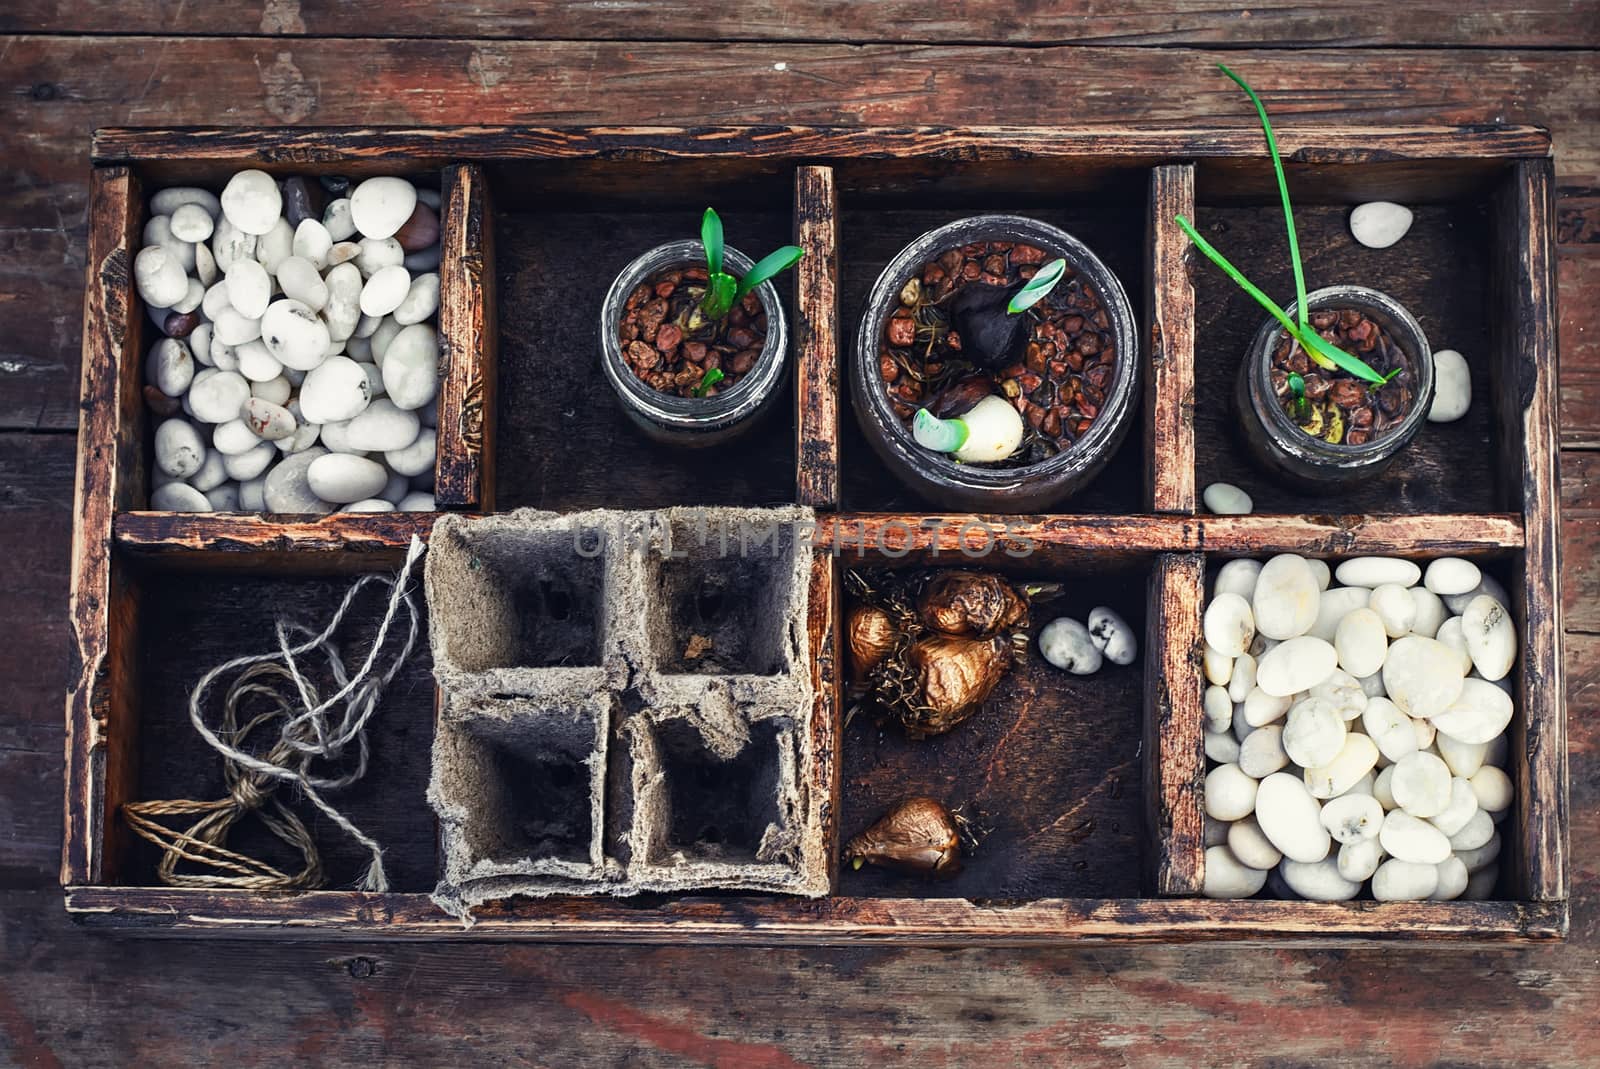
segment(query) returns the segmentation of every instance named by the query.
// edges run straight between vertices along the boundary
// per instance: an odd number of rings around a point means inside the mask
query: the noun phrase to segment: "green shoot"
[[[785,246],[756,263],[741,280],[724,271],[724,236],[722,222],[714,209],[708,207],[702,218],[702,244],[705,251],[708,274],[706,293],[698,309],[706,320],[716,321],[726,316],[736,302],[759,285],[790,267],[802,257],[804,251],[796,246]]]
[[[1364,362],[1330,343],[1312,330],[1303,328],[1288,317],[1284,311],[1240,272],[1217,250],[1199,234],[1184,216],[1176,215],[1175,220],[1202,253],[1225,273],[1270,314],[1280,322],[1288,333],[1307,351],[1308,356],[1319,354],[1356,377],[1378,385],[1384,385],[1399,369],[1386,376],[1380,375]]]
[[[706,371],[699,384],[691,390],[694,397],[701,398],[705,397],[709,389],[722,381],[726,377],[720,368],[711,368]]]
[[[1305,383],[1303,378],[1298,372],[1288,375],[1287,384],[1293,397],[1294,417],[1298,420],[1303,421],[1309,418],[1310,407],[1305,390]]]
[[[1016,295],[1012,296],[1007,309],[1008,313],[1013,315],[1021,313],[1048,295],[1064,275],[1066,264],[1063,259],[1058,258],[1043,266]]]

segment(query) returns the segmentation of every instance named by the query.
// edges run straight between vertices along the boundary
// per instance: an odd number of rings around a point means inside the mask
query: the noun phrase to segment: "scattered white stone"
[[[267,233],[279,220],[282,207],[282,198],[276,182],[270,174],[257,170],[245,170],[235,174],[226,185],[220,199],[221,210],[231,224],[245,234],[260,235]]]
[[[1209,729],[1203,730],[1203,749],[1207,759],[1218,764],[1236,763],[1240,757],[1241,744],[1230,731],[1214,731]]]
[[[1211,484],[1204,488],[1202,495],[1203,502],[1207,510],[1216,515],[1241,515],[1250,514],[1253,509],[1253,503],[1247,492],[1232,484],[1220,482]]]
[[[173,237],[185,243],[198,243],[207,241],[214,231],[215,223],[213,215],[204,207],[198,204],[191,203],[181,205],[173,211],[170,217],[170,228]]]
[[[1505,604],[1489,595],[1478,595],[1467,604],[1461,615],[1461,627],[1468,652],[1477,671],[1484,679],[1492,681],[1503,679],[1509,672],[1515,661],[1517,649],[1517,637],[1514,624]]]
[[[200,205],[214,221],[221,213],[221,206],[217,196],[209,190],[197,187],[169,187],[153,194],[150,201],[150,211],[156,215],[174,215],[182,206],[191,204]]]
[[[1370,677],[1381,669],[1388,653],[1388,637],[1385,623],[1381,616],[1370,608],[1360,608],[1347,613],[1339,623],[1333,639],[1339,665],[1344,671],[1358,678]]]
[[[410,325],[423,322],[435,315],[439,307],[440,287],[440,277],[435,271],[413,277],[407,295],[392,313],[397,324]]]
[[[1348,559],[1340,563],[1335,572],[1338,581],[1345,586],[1365,587],[1372,589],[1391,583],[1406,587],[1414,586],[1421,577],[1421,569],[1414,563],[1400,558],[1368,556]]]
[[[1465,743],[1487,743],[1505,731],[1514,713],[1514,704],[1511,697],[1494,684],[1482,679],[1472,677],[1464,680],[1462,692],[1449,708],[1431,718],[1434,726],[1439,733]]]
[[[208,423],[223,423],[238,417],[243,406],[250,396],[249,382],[237,372],[206,369],[196,375],[187,396],[196,418]]]
[[[1103,660],[1103,653],[1094,643],[1086,626],[1079,621],[1066,617],[1060,617],[1047,624],[1039,634],[1038,643],[1041,655],[1053,666],[1078,675],[1089,675],[1099,670]]]
[[[369,387],[366,376],[357,363],[344,356],[335,356],[327,358],[308,372],[300,391],[300,402],[304,419],[314,423],[324,423],[351,419],[367,408],[371,400]]]
[[[1464,742],[1442,732],[1437,732],[1433,741],[1434,749],[1456,777],[1470,777],[1483,766],[1489,750],[1489,744]]]
[[[1413,586],[1408,591],[1414,605],[1415,615],[1411,628],[1411,633],[1424,637],[1436,637],[1437,631],[1449,614],[1440,596],[1422,586]]]
[[[306,475],[309,488],[319,499],[337,504],[347,504],[372,497],[382,489],[389,475],[381,464],[361,456],[341,453],[330,453],[317,458],[308,466]]]
[[[1287,767],[1291,761],[1283,746],[1284,726],[1272,723],[1253,731],[1240,743],[1236,762],[1245,774],[1258,780],[1263,779]]]
[[[1304,780],[1313,797],[1320,799],[1334,799],[1350,791],[1374,769],[1379,759],[1379,750],[1370,738],[1357,732],[1348,732],[1338,753],[1331,761],[1319,766],[1305,768]]]
[[[1293,554],[1282,554],[1267,561],[1258,577],[1251,606],[1257,631],[1268,638],[1286,640],[1307,633],[1316,621],[1321,594],[1316,574],[1304,558]]]
[[[1350,227],[1352,235],[1360,244],[1373,249],[1383,249],[1392,246],[1406,234],[1413,222],[1413,214],[1411,210],[1401,205],[1385,201],[1373,201],[1358,206],[1351,212]]]
[[[152,492],[150,500],[151,508],[160,511],[183,512],[212,512],[212,504],[201,491],[183,482],[172,482],[157,488]]]
[[[181,397],[189,388],[195,374],[195,362],[188,345],[181,339],[163,338],[152,347],[146,362],[146,381],[168,397]]]
[[[1382,863],[1372,877],[1372,889],[1374,898],[1379,901],[1417,901],[1429,899],[1438,887],[1438,867],[1433,864],[1420,864],[1400,859],[1396,857]]]
[[[1491,575],[1483,573],[1478,587],[1463,594],[1446,596],[1444,600],[1450,612],[1459,615],[1463,613],[1467,605],[1477,596],[1488,595],[1504,606],[1512,605],[1512,600],[1503,585]]]
[[[1328,856],[1332,839],[1320,819],[1321,807],[1297,776],[1278,771],[1261,781],[1254,795],[1256,819],[1266,837],[1287,859],[1304,863],[1318,862]],[[1208,777],[1207,786],[1209,796],[1210,781]]]
[[[1204,612],[1202,624],[1207,645],[1226,658],[1235,658],[1246,652],[1255,634],[1254,615],[1250,604],[1238,594],[1224,593],[1213,597]]]
[[[393,266],[403,266],[404,251],[397,241],[391,238],[376,239],[367,237],[359,243],[359,252],[353,262],[364,279],[369,278],[382,269]]]
[[[411,492],[404,496],[396,505],[397,511],[408,512],[428,512],[435,511],[436,507],[435,499],[433,494],[424,492]]]
[[[1230,685],[1235,659],[1206,644],[1202,657],[1204,675],[1211,684],[1219,686]]]
[[[1227,837],[1227,846],[1241,863],[1254,869],[1269,870],[1278,864],[1283,858],[1282,852],[1267,838],[1254,817],[1247,817],[1230,824]]]
[[[1231,593],[1240,596],[1248,603],[1253,597],[1256,584],[1262,568],[1261,562],[1250,559],[1236,559],[1223,564],[1219,570],[1214,584],[1213,597]]]
[[[262,439],[254,433],[243,419],[237,418],[219,424],[214,428],[212,442],[214,448],[226,457],[247,452],[262,443]]]
[[[154,446],[155,461],[160,470],[178,479],[188,478],[198,472],[206,456],[206,447],[197,429],[191,423],[179,418],[173,418],[165,421],[157,427]]]
[[[1204,876],[1202,890],[1204,896],[1214,899],[1247,898],[1259,892],[1266,883],[1268,872],[1248,867],[1238,860],[1226,845],[1216,845],[1208,848],[1205,853]]]
[[[1323,826],[1336,841],[1345,845],[1376,839],[1381,828],[1385,815],[1382,807],[1375,797],[1365,794],[1346,794],[1327,801],[1321,808],[1320,819]]]
[[[1395,763],[1393,777],[1390,782],[1390,791],[1398,807],[1416,818],[1429,818],[1443,811],[1450,803],[1452,777],[1450,769],[1441,758],[1432,753],[1418,752],[1407,755]]]
[[[277,458],[279,454],[271,442],[262,441],[245,452],[225,457],[224,468],[229,479],[243,481],[252,480],[262,475]]]
[[[180,260],[162,245],[151,245],[140,250],[134,261],[135,287],[140,297],[152,308],[168,308],[184,299],[188,291],[188,279]]]
[[[1098,606],[1091,609],[1087,619],[1087,627],[1092,641],[1102,652],[1106,659],[1117,665],[1130,665],[1136,660],[1138,644],[1132,627],[1114,610],[1106,606]]]
[[[1385,583],[1372,590],[1369,606],[1381,619],[1388,637],[1398,638],[1410,634],[1416,618],[1416,603],[1407,587],[1392,583]]]
[[[383,268],[371,275],[363,287],[360,302],[361,311],[365,316],[381,317],[394,312],[406,298],[411,284],[410,275],[403,266],[396,265]]]
[[[1369,606],[1371,591],[1363,587],[1340,586],[1329,589],[1321,594],[1317,618],[1308,634],[1330,642],[1334,641],[1339,623],[1352,611]]]
[[[1419,864],[1432,866],[1444,861],[1452,852],[1450,839],[1426,820],[1420,819],[1403,809],[1396,809],[1386,814],[1379,836],[1380,845],[1394,858]]]
[[[437,392],[439,351],[438,337],[433,327],[427,324],[416,324],[402,328],[387,348],[381,364],[384,382],[388,395],[399,408],[411,410],[418,409],[433,399]]]
[[[1383,852],[1374,832],[1373,837],[1341,845],[1337,854],[1337,870],[1344,879],[1360,884],[1373,876],[1384,857]]]
[[[1482,572],[1472,561],[1461,558],[1448,557],[1436,559],[1429,564],[1424,575],[1424,584],[1426,588],[1442,597],[1467,593],[1475,589],[1482,580]]]
[[[1442,811],[1427,821],[1447,836],[1459,833],[1479,809],[1476,796],[1466,779],[1457,776],[1452,780],[1450,804]]]
[[[1465,416],[1470,407],[1472,392],[1470,368],[1462,354],[1452,349],[1438,350],[1433,355],[1435,374],[1435,391],[1427,416],[1428,421],[1438,423],[1452,422]]]
[[[1449,901],[1461,897],[1468,887],[1470,876],[1465,865],[1460,858],[1453,855],[1436,866],[1437,882],[1436,890],[1429,896],[1432,901]]]
[[[1256,685],[1256,662],[1254,657],[1247,652],[1239,655],[1233,662],[1229,679],[1226,685],[1229,699],[1233,702],[1243,702]]]
[[[1329,856],[1320,861],[1309,864],[1297,862],[1286,857],[1277,870],[1287,886],[1300,897],[1312,901],[1344,901],[1354,898],[1360,892],[1361,884],[1344,878],[1340,873],[1336,856]]]
[[[1400,710],[1415,719],[1429,718],[1445,711],[1460,695],[1464,678],[1458,653],[1437,640],[1409,635],[1397,639],[1391,644],[1382,673],[1386,693]]]
[[[370,513],[395,511],[395,506],[391,503],[380,498],[371,498],[345,505],[343,512],[361,512]]]
[[[1284,642],[1270,650],[1257,661],[1257,686],[1270,695],[1282,697],[1308,690],[1329,677],[1336,668],[1337,655],[1331,643],[1309,636],[1301,636]]]
[[[307,473],[311,463],[328,453],[319,447],[312,447],[285,457],[267,473],[264,490],[267,511],[274,513],[297,514],[325,514],[332,511],[332,505],[316,496],[310,486]]]
[[[1335,708],[1320,699],[1308,698],[1290,707],[1284,727],[1283,744],[1285,751],[1294,763],[1305,769],[1314,769],[1331,762],[1337,757],[1345,742],[1347,731],[1343,717]]]
[[[1367,706],[1362,715],[1363,730],[1378,748],[1384,759],[1390,762],[1397,762],[1418,750],[1416,733],[1409,718],[1386,697],[1374,697],[1369,699]]]
[[[403,449],[416,441],[420,430],[420,421],[414,412],[400,409],[385,397],[371,402],[367,408],[351,419],[347,431],[348,440],[355,449],[364,452],[384,452]],[[371,386],[371,375],[364,370],[372,365],[360,365],[368,376],[368,385]]]
[[[260,339],[254,339],[237,347],[235,353],[237,360],[237,371],[252,383],[252,392],[255,383],[273,381],[281,377],[284,369],[282,364],[274,357]]]
[[[410,217],[415,208],[417,200],[417,190],[409,181],[394,177],[379,177],[365,180],[355,187],[350,196],[350,212],[356,228],[368,238],[387,238],[395,234]]]
[[[1258,685],[1247,695],[1242,707],[1242,718],[1251,728],[1258,729],[1284,716],[1293,703],[1292,697],[1288,695],[1280,696],[1269,694]]]
[[[1256,780],[1248,776],[1234,763],[1220,765],[1209,772],[1205,781],[1205,812],[1216,819],[1227,821],[1242,819],[1256,809],[1258,784]]]

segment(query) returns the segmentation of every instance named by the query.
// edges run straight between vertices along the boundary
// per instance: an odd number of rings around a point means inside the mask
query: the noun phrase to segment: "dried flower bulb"
[[[869,673],[890,653],[899,637],[898,629],[889,613],[877,606],[862,604],[851,611],[847,625],[847,632],[851,661],[852,679],[858,682],[864,681]]]
[[[941,802],[928,797],[914,797],[898,804],[869,828],[851,839],[845,846],[845,858],[855,869],[866,863],[941,878],[950,878],[960,871],[961,863],[959,830],[955,819]]]
[[[931,630],[951,635],[991,636],[1004,629],[1028,626],[1028,602],[1007,580],[995,574],[955,570],[940,573],[929,583],[920,600],[919,612],[922,622]]]
[[[910,659],[926,707],[903,719],[907,732],[914,738],[944,733],[972,715],[1004,676],[1013,659],[1010,641],[1003,636],[981,639],[934,635],[919,640],[910,650]]]

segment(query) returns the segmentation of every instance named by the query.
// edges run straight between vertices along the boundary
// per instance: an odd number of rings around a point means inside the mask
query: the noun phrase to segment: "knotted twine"
[[[408,659],[419,634],[419,616],[408,582],[424,544],[414,535],[401,570],[394,578],[366,575],[351,586],[334,616],[321,632],[280,618],[275,623],[277,650],[238,657],[210,669],[191,692],[188,713],[196,732],[222,756],[227,797],[209,801],[175,800],[124,804],[122,812],[135,832],[163,850],[157,876],[168,885],[257,890],[297,890],[322,886],[325,876],[315,841],[301,820],[276,792],[288,783],[369,853],[371,859],[359,887],[380,894],[388,889],[380,846],[325,799],[324,793],[350,786],[365,775],[370,754],[365,728],[377,709],[380,695]],[[362,589],[374,584],[389,588],[385,615],[358,671],[351,676],[332,638]],[[297,851],[304,865],[293,875],[224,846],[230,828],[253,811],[274,835]],[[324,700],[302,668],[302,658],[322,653],[337,690]],[[243,668],[229,685],[217,730],[207,724],[204,710],[208,694],[219,679]],[[404,639],[385,669],[377,665],[400,613],[406,615]],[[251,736],[280,721],[278,738],[263,755],[244,748]],[[314,774],[313,761],[338,762],[353,744],[355,766],[340,774]],[[199,815],[200,819],[184,831],[169,828],[154,818]],[[241,706],[251,698],[268,707],[241,724]],[[178,863],[185,860],[209,871],[197,873],[177,872]]]

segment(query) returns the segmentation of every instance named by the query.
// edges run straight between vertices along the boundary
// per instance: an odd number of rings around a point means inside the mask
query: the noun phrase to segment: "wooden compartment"
[[[1260,320],[1192,250],[1171,216],[1188,214],[1274,296],[1285,291],[1269,165],[1256,130],[744,128],[100,131],[95,142],[72,612],[77,658],[70,696],[63,879],[69,912],[86,923],[133,929],[275,937],[455,937],[820,944],[882,939],[953,944],[1086,940],[1276,940],[1328,945],[1374,940],[1494,941],[1559,938],[1567,931],[1566,778],[1555,523],[1553,273],[1548,135],[1528,128],[1472,127],[1281,131],[1314,284],[1364,270],[1420,313],[1436,347],[1457,346],[1489,370],[1462,425],[1429,428],[1383,484],[1358,493],[1356,515],[1268,486],[1217,429],[1239,342]],[[988,845],[953,884],[928,884],[871,871],[837,873],[823,899],[746,894],[509,900],[479,910],[470,931],[427,899],[437,868],[434,822],[419,792],[434,721],[422,660],[374,743],[396,763],[366,808],[395,851],[395,891],[268,894],[161,887],[118,811],[123,802],[218,787],[177,767],[194,746],[184,709],[193,673],[231,649],[254,648],[271,623],[244,600],[267,592],[321,606],[353,575],[396,568],[412,535],[429,536],[434,514],[287,517],[142,512],[146,432],[138,397],[144,315],[128,284],[146,187],[217,179],[247,164],[283,173],[438,174],[446,208],[441,325],[448,355],[440,405],[440,508],[807,504],[819,508],[808,637],[820,693],[805,728],[821,761],[824,825],[833,853],[902,787],[959,792],[995,818]],[[1397,904],[1203,900],[1200,620],[1206,570],[1228,556],[1467,555],[1486,561],[1513,593],[1521,637],[1511,755],[1517,798],[1499,901]],[[928,226],[978,209],[1037,214],[1078,234],[1118,273],[1145,325],[1145,390],[1133,434],[1092,488],[1051,516],[969,516],[927,512],[876,463],[854,426],[844,372],[862,295],[884,261]],[[845,726],[840,643],[843,568],[959,563],[1075,582],[1066,610],[1111,603],[1145,635],[1136,665],[1066,682],[1028,656],[986,712],[945,739],[914,745],[859,718]],[[725,212],[730,243],[756,255],[793,238],[809,253],[781,288],[791,316],[792,394],[748,440],[693,455],[648,447],[626,423],[594,365],[600,293],[621,264],[665,238],[692,236],[707,202]],[[1377,197],[1420,204],[1419,240],[1370,257],[1344,236],[1347,205]],[[1198,489],[1226,473],[1257,496],[1256,516],[1200,515]],[[349,886],[356,861],[329,848],[334,887]],[[1432,334],[1447,310],[1468,330]],[[168,604],[160,590],[174,580],[188,585]]]

